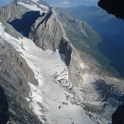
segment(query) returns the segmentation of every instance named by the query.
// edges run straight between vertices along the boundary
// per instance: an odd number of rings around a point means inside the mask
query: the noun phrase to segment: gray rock
[[[14,4],[12,3],[9,4],[9,5],[3,8],[0,8],[0,14],[3,18],[5,20],[8,22],[10,22],[14,20],[15,19],[20,19],[23,13],[24,14],[24,12],[22,12],[20,8]]]
[[[29,82],[35,85],[39,84],[38,83],[34,76],[34,74],[32,70],[29,67],[25,60],[21,57],[21,53],[17,52],[12,46],[3,39],[0,36],[0,49],[1,47],[0,54],[0,85],[3,89],[5,92],[9,106],[9,118],[10,122],[8,122],[8,124],[10,123],[11,124],[11,122],[21,124],[28,124],[29,122],[32,124],[39,124],[43,123],[39,121],[39,120],[34,114],[32,110],[29,106],[29,102],[24,98],[30,97],[29,96],[30,89],[27,82]],[[6,23],[2,17],[0,17],[0,21],[4,27],[7,27],[3,30],[10,30],[7,28],[12,27]],[[13,29],[13,35],[19,36],[19,33]],[[20,35],[21,37],[21,34]],[[7,119],[7,116],[6,117]]]
[[[13,47],[9,44],[4,42],[4,40],[0,38],[4,44],[4,45],[0,43],[1,50],[0,51],[0,61],[1,59],[0,68],[1,68],[0,73],[0,84],[3,88],[6,94],[9,105],[9,119],[18,121],[21,123],[25,124],[29,123],[26,121],[30,121],[33,124],[37,123],[36,122],[40,124],[40,123],[37,117],[36,118],[29,106],[29,104],[25,98],[30,96],[29,95],[30,89],[27,82],[30,82],[34,84],[35,85],[37,85],[37,82],[35,78],[34,79],[34,74],[25,61]]]
[[[23,36],[18,32],[10,25],[5,21],[1,15],[0,16],[0,21],[4,26],[5,27],[4,30],[6,32],[12,36],[18,39],[19,37],[22,38]]]

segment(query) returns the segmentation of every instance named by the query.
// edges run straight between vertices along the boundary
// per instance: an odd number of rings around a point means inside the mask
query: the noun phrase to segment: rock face
[[[10,22],[15,19],[20,19],[23,13],[20,8],[15,5],[16,4],[10,3],[9,5],[4,8],[0,8],[0,14],[3,18],[5,20],[8,22]]]
[[[30,1],[17,0],[15,0],[12,2],[7,6],[3,8],[0,8],[0,14],[3,18],[5,20],[12,25],[15,29],[26,37],[29,37],[29,33],[31,29],[32,24],[33,24],[38,17],[44,13],[46,13],[49,9],[49,5],[42,0],[36,1],[28,0]]]
[[[122,0],[117,1],[119,0],[108,0],[110,1],[106,0],[101,0],[98,2],[98,6],[99,6],[108,12],[108,13],[113,14],[118,18],[120,18],[124,19],[124,1]]]
[[[11,46],[11,45],[4,44],[4,45],[0,43],[1,50],[0,53],[0,60],[1,58],[0,67],[1,67],[0,76],[1,81],[0,82],[1,85],[4,89],[6,93],[9,105],[9,114],[10,124],[12,119],[12,121],[13,121],[22,123],[27,124],[28,121],[35,124],[36,122],[39,123],[40,123],[36,117],[31,117],[34,116],[34,115],[28,104],[30,104],[24,99],[27,97],[28,97],[30,89],[28,85],[27,86],[27,81],[33,82],[36,86],[37,84],[37,82],[33,75],[33,73],[22,58]],[[0,38],[0,40],[1,40],[3,41],[4,40]]]
[[[44,1],[40,0],[38,1],[40,2],[29,0],[30,1],[16,0],[10,3],[10,4],[3,8],[0,8],[0,14],[3,18],[5,20],[8,22],[11,22],[16,19],[21,19],[24,14],[29,12],[32,11],[38,11],[40,14],[45,13],[49,10],[49,6]]]
[[[124,19],[124,1],[122,0],[118,1],[118,0],[111,1],[113,0],[106,1],[108,0],[100,0],[98,3],[99,6],[108,12],[108,13],[113,14],[118,18]],[[113,113],[112,118],[112,124],[124,124],[124,104],[120,106],[119,106],[115,112]]]
[[[36,44],[37,45],[40,47],[45,50],[48,49],[55,51],[57,50],[55,49],[59,49],[59,45],[63,37],[64,38],[66,36],[63,28],[59,21],[56,17],[56,15],[52,7],[49,12],[43,16],[38,18],[32,27],[32,32],[31,30],[30,38],[33,39],[33,40]]]
[[[113,113],[112,118],[112,124],[124,124],[124,105],[120,105],[122,106],[119,106],[115,112]]]
[[[64,29],[62,25],[59,21],[53,8],[52,8],[47,12],[49,13],[47,13],[41,17],[38,18],[33,25],[31,30],[30,37],[35,43],[36,45],[40,47],[44,50],[49,50],[56,51],[58,49],[60,53],[60,54],[64,54],[65,56],[65,60],[67,65],[71,64],[70,63],[71,56],[72,50],[71,46],[67,37],[66,36]]]
[[[4,91],[0,85],[0,121],[2,124],[6,124],[8,122],[9,118],[9,108],[6,96]]]
[[[35,85],[39,84],[38,83],[36,79],[35,80],[34,75],[31,69],[30,69],[25,61],[17,51],[8,43],[1,37],[0,38],[0,49],[1,47],[0,54],[0,84],[4,90],[6,94],[7,100],[9,105],[9,120],[11,120],[7,123],[22,123],[27,124],[28,122],[28,121],[33,124],[37,123],[41,124],[40,123],[37,117],[33,117],[34,115],[34,114],[30,108],[28,103],[25,98],[29,96],[29,93],[30,89],[27,83],[27,82],[31,82]],[[3,26],[4,24],[8,25],[3,19],[2,22]],[[13,32],[14,33],[18,34],[14,29]],[[8,30],[7,27],[3,30]],[[7,112],[7,107],[6,110],[5,112]],[[5,104],[7,104],[5,100]],[[8,117],[8,116],[5,117],[7,117],[6,120]],[[1,19],[0,21],[1,23]]]

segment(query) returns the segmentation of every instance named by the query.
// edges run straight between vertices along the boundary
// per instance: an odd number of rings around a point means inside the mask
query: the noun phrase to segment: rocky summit
[[[110,74],[101,69],[101,66],[94,57],[84,52],[80,51],[73,46],[72,41],[68,34],[67,30],[72,31],[71,33],[77,32],[82,35],[83,35],[82,40],[85,44],[84,45],[88,47],[88,43],[92,44],[95,47],[100,38],[94,39],[91,40],[88,30],[98,37],[98,34],[86,23],[68,16],[61,9],[55,10],[42,0],[29,0],[27,1],[21,0],[14,1],[4,8],[0,8],[0,82],[0,115],[5,115],[0,118],[1,124],[72,124],[107,124],[112,122],[112,115],[116,109],[123,101],[124,80],[115,78]],[[86,36],[89,42],[87,43]]]

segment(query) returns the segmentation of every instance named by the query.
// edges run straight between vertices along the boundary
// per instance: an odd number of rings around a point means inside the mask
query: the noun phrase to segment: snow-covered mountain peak
[[[14,3],[21,8],[22,11],[26,10],[27,11],[40,11],[41,14],[44,13],[48,12],[49,8],[49,5],[45,2],[42,0],[25,0],[27,1],[23,0],[16,0],[12,3]]]

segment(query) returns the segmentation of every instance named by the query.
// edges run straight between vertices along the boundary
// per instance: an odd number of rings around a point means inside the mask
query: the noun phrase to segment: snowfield
[[[81,123],[88,124],[97,124],[92,120],[91,120],[82,107],[79,106],[71,103],[70,99],[72,96],[72,94],[68,93],[63,86],[62,86],[55,81],[55,76],[53,76],[57,74],[62,80],[63,78],[68,81],[68,70],[65,64],[61,59],[61,57],[58,52],[54,52],[49,50],[45,51],[44,51],[35,45],[32,40],[25,38],[21,39],[16,39],[8,34],[4,31],[4,28],[0,22],[0,36],[14,47],[27,62],[29,66],[33,71],[35,76],[39,83],[38,86],[34,86],[31,82],[28,82],[28,83],[30,87],[30,98],[25,98],[28,102],[29,100],[29,105],[33,110],[34,112],[43,123],[56,124],[83,124]],[[66,84],[63,85],[66,86]],[[62,77],[61,75],[62,72]]]
[[[31,82],[27,82],[30,88],[29,98],[24,98],[29,102],[29,106],[38,117],[44,124],[97,124],[95,123],[102,124],[111,124],[111,116],[119,104],[117,100],[113,95],[118,95],[122,94],[118,91],[117,87],[112,84],[109,84],[108,79],[112,82],[120,82],[116,79],[112,79],[107,77],[100,77],[93,73],[86,73],[82,74],[83,81],[81,85],[83,87],[74,87],[69,80],[68,75],[68,69],[65,63],[65,57],[63,54],[59,54],[58,50],[55,52],[48,50],[45,51],[35,45],[33,41],[29,39],[25,38],[21,38],[17,39],[11,36],[5,32],[2,23],[0,23],[0,41],[3,45],[5,41],[11,44],[20,54],[26,61],[29,66],[33,71],[34,75],[38,82],[38,85],[36,86]],[[79,68],[84,69],[89,69],[84,63],[80,63]],[[118,83],[119,86],[122,83]],[[89,111],[92,110],[93,112]]]

